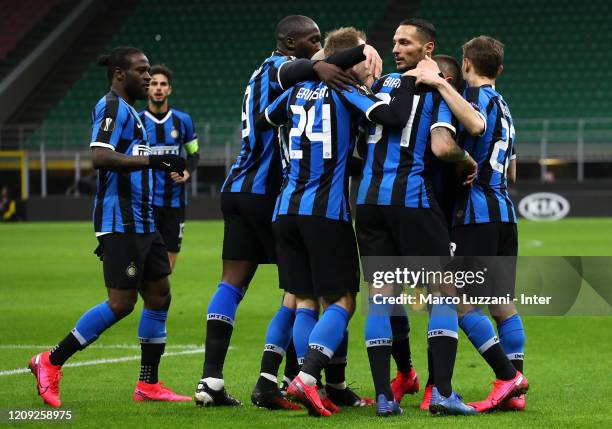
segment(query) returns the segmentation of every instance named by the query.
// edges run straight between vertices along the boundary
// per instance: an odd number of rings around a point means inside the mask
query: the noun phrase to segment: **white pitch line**
[[[24,344],[0,344],[0,349],[17,349],[48,350],[56,346],[54,345],[46,345]],[[94,344],[87,347],[89,349],[140,349],[140,344]],[[193,344],[174,344],[170,345],[166,345],[166,349],[201,349],[203,345]]]
[[[116,358],[100,359],[79,362],[69,363],[66,364],[62,367],[76,367],[98,365],[103,364],[124,362],[131,361],[140,360],[141,356],[138,355],[129,356]],[[202,347],[197,349],[186,350],[175,352],[169,352],[164,354],[163,357],[172,356],[188,355],[191,354],[201,353],[205,350]],[[31,372],[28,368],[16,368],[18,369],[0,371],[0,376],[7,376]]]

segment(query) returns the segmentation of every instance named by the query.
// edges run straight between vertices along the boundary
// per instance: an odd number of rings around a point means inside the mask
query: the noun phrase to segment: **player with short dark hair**
[[[430,177],[432,181],[434,195],[443,213],[450,231],[452,227],[453,212],[456,195],[461,188],[461,184],[458,179],[455,166],[444,162],[435,157],[430,157]],[[460,93],[462,92],[465,84],[462,77],[461,66],[457,60],[451,56],[445,55],[434,55],[432,58],[438,66],[446,81],[451,84],[454,89]]]
[[[416,80],[433,85],[439,89],[463,125],[460,142],[465,149],[473,155],[479,165],[478,175],[472,187],[459,194],[455,207],[452,238],[456,246],[455,256],[499,256],[503,258],[489,258],[484,261],[495,265],[489,275],[492,279],[491,292],[498,296],[513,295],[518,245],[515,210],[507,190],[508,179],[515,181],[515,134],[512,117],[507,103],[495,88],[496,79],[503,71],[503,44],[490,36],[479,36],[468,41],[463,47],[462,74],[468,85],[462,97],[433,71],[421,68]],[[467,306],[460,308],[460,325],[470,340],[494,371],[496,378],[492,391],[484,401],[471,403],[479,411],[486,411],[497,408],[523,410],[525,406],[524,394],[528,388],[528,380],[522,375],[525,337],[522,321],[513,303],[489,306],[491,314],[497,323],[499,340],[489,319],[478,309]]]
[[[296,376],[308,350],[308,338],[300,335],[296,336],[296,341],[290,336],[292,328],[301,331],[312,325],[314,313],[307,309],[295,309],[295,298],[290,292],[285,292],[282,306],[270,322],[266,335],[266,342],[261,362],[260,375],[250,398],[255,405],[272,409],[284,408],[292,409],[295,404],[281,399],[277,385],[277,371],[286,350],[287,356],[282,386],[285,391],[292,379]],[[345,371],[347,366],[348,344],[348,329],[333,357],[325,368],[325,385],[320,384],[319,393],[323,403],[329,409],[338,409],[338,406],[354,406],[359,407],[373,404],[373,399],[357,395],[347,384]],[[325,48],[316,53],[311,59],[315,61],[325,61],[341,65],[347,65],[362,62],[364,51],[370,48],[366,45],[359,45],[359,39],[366,41],[366,34],[351,27],[344,27],[328,33],[325,39]],[[283,128],[281,138],[285,138],[287,130]],[[293,323],[294,316],[297,326]]]
[[[185,184],[197,167],[199,159],[199,144],[192,118],[186,113],[169,106],[168,98],[172,93],[173,72],[166,66],[162,64],[152,66],[150,72],[151,78],[148,94],[148,105],[146,110],[140,112],[140,117],[149,137],[151,148],[153,154],[174,154],[186,158],[186,167],[182,176],[175,172],[156,171],[153,176],[153,209],[156,226],[164,241],[168,252],[171,268],[174,269],[184,233],[185,209],[187,201]]]
[[[129,47],[118,47],[98,60],[99,65],[106,67],[111,91],[98,101],[92,113],[92,133],[90,146],[94,168],[98,169],[98,183],[93,215],[94,229],[100,245],[95,252],[103,261],[103,269],[108,299],[84,313],[72,331],[52,350],[35,355],[28,364],[36,379],[39,394],[47,405],[60,407],[59,385],[62,365],[74,354],[93,342],[108,328],[132,312],[139,293],[144,301],[138,332],[141,344],[141,372],[133,397],[133,401],[191,401],[190,397],[178,395],[158,381],[158,366],[166,344],[166,322],[170,300],[170,284],[167,278],[171,271],[163,241],[155,228],[152,209],[152,168],[183,174],[185,161],[176,155],[151,155],[146,132],[133,106],[135,99],[145,99],[150,80],[148,59],[140,49]]]
[[[346,327],[355,307],[355,296],[359,287],[359,270],[358,255],[348,202],[348,174],[347,163],[353,150],[358,125],[363,115],[372,120],[386,125],[397,126],[407,121],[407,112],[403,107],[411,98],[411,83],[403,81],[394,100],[390,104],[375,97],[366,86],[358,86],[352,91],[331,89],[323,82],[305,81],[287,91],[265,110],[264,118],[258,119],[257,126],[280,127],[287,123],[291,130],[284,151],[288,156],[288,169],[274,212],[274,227],[277,249],[280,282],[286,290],[296,296],[298,311],[305,310],[314,316],[321,300],[326,308],[318,322],[315,316],[307,329],[297,315],[293,330],[294,342],[308,341],[309,347],[300,372],[287,389],[287,394],[303,403],[312,415],[330,416],[332,411],[324,406],[317,391],[317,383],[322,369],[327,365],[345,336]],[[362,63],[350,69],[355,78],[370,85],[373,79]]]
[[[319,27],[312,19],[297,14],[283,18],[278,24],[275,32],[277,49],[253,72],[246,89],[242,107],[242,148],[222,187],[221,204],[224,219],[223,270],[220,283],[208,307],[203,375],[196,388],[196,405],[241,405],[239,401],[229,395],[224,388],[223,367],[230,341],[237,309],[259,264],[275,263],[277,258],[271,222],[276,197],[280,189],[282,167],[279,154],[278,135],[276,130],[258,130],[254,127],[255,119],[286,89],[299,82],[311,79],[320,79],[337,88],[344,88],[346,84],[352,83],[353,79],[339,67],[326,61],[313,62],[309,58],[321,48]],[[268,328],[278,332],[288,332],[293,321],[293,297],[285,294],[283,305],[279,311],[288,316],[272,319],[283,326]],[[380,66],[381,61],[374,49],[370,47],[361,49],[360,54],[366,57],[368,62]],[[277,386],[270,394],[277,400],[284,403]],[[270,371],[275,372],[278,368],[279,360],[273,360]],[[286,346],[278,348],[284,353]],[[340,58],[339,65],[347,59]]]
[[[462,170],[465,185],[469,185],[475,176],[476,165],[473,159],[455,143],[456,121],[439,93],[431,87],[419,86],[415,92],[408,121],[401,128],[389,129],[374,125],[369,125],[363,175],[357,198],[356,227],[361,257],[388,256],[449,256],[449,229],[432,191],[428,160],[434,156],[446,162],[455,163]],[[409,321],[403,307],[393,308],[371,303],[366,324],[366,342],[377,395],[379,415],[389,415],[387,404],[395,400],[399,403],[405,393],[416,393],[419,389],[419,381],[412,367],[408,337]],[[433,412],[443,412],[463,414],[473,414],[474,410],[464,404],[452,389],[451,380],[458,339],[456,308],[450,304],[434,304],[431,311],[428,330],[428,340],[433,378],[428,381],[425,397],[435,393],[436,400]],[[397,85],[402,73],[414,69],[418,63],[434,51],[436,33],[434,25],[421,19],[403,20],[395,31],[393,51],[398,72],[384,76],[376,82],[373,89],[379,98],[388,99]],[[396,377],[390,382],[389,377],[391,355],[399,368]]]

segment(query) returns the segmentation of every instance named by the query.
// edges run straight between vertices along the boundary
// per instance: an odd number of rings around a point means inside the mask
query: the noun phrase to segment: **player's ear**
[[[114,72],[114,79],[117,79],[117,81],[121,81],[125,80],[125,71],[119,67],[115,67]]]
[[[429,41],[431,42],[427,42],[424,46],[425,51],[425,55],[428,57],[431,57],[435,46],[435,42],[433,41]]]
[[[503,63],[502,65],[500,65],[497,71],[496,78],[500,76],[502,73],[504,69]]]
[[[172,93],[172,87],[170,84],[168,87],[168,95],[171,95]]]
[[[296,47],[296,40],[293,38],[289,36],[285,38],[285,45],[290,51],[294,51]]]

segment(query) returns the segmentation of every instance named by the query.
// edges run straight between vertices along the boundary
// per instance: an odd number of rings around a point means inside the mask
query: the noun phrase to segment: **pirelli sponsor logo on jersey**
[[[144,145],[140,144],[142,145],[134,145],[132,149],[132,156],[147,156],[151,155],[151,149],[148,145]]]

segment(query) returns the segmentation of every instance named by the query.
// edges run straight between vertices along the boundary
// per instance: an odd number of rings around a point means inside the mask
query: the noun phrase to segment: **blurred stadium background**
[[[461,57],[461,44],[477,34],[489,34],[506,43],[505,71],[497,85],[510,105],[516,125],[519,183],[512,191],[516,202],[530,193],[546,191],[560,195],[568,202],[570,216],[610,216],[612,212],[612,72],[608,48],[612,42],[612,4],[608,1],[539,0],[489,1],[455,0],[351,0],[292,2],[273,0],[246,1],[148,0],[22,0],[18,2],[0,0],[0,185],[8,185],[18,202],[18,216],[32,220],[89,219],[94,181],[88,147],[91,108],[107,90],[104,71],[95,65],[95,56],[117,45],[136,45],[146,52],[152,64],[165,63],[175,71],[174,93],[170,104],[191,114],[196,124],[201,148],[201,163],[190,190],[192,202],[189,218],[218,218],[216,198],[224,176],[239,149],[240,104],[249,75],[275,47],[274,28],[281,16],[298,13],[313,17],[323,33],[340,26],[353,25],[366,31],[370,41],[385,59],[385,72],[394,71],[391,40],[399,20],[416,15],[431,20],[438,29],[436,52]],[[537,198],[524,206],[535,217],[554,217],[566,202]]]
[[[490,34],[506,44],[505,71],[497,85],[510,105],[516,126],[519,183],[510,190],[528,219],[577,218],[553,222],[520,221],[521,256],[612,255],[612,227],[612,30],[612,2],[605,0],[336,0],[332,1],[228,0],[0,0],[0,188],[8,185],[16,201],[18,218],[33,221],[68,220],[81,222],[34,222],[0,226],[0,297],[0,326],[6,326],[0,344],[0,411],[16,407],[37,408],[42,406],[24,366],[31,354],[47,347],[73,324],[84,308],[99,302],[103,291],[100,263],[91,253],[96,244],[90,222],[96,181],[89,154],[90,112],[97,100],[108,91],[104,70],[94,64],[96,56],[119,44],[142,47],[152,63],[165,63],[176,72],[171,104],[193,116],[199,136],[201,164],[191,186],[186,237],[176,273],[172,275],[173,308],[167,329],[172,338],[162,365],[163,378],[180,393],[191,394],[201,368],[204,312],[219,278],[222,221],[191,222],[195,219],[219,219],[219,188],[240,147],[240,105],[249,75],[275,47],[274,28],[279,19],[288,14],[305,14],[317,21],[323,34],[339,26],[352,25],[364,30],[385,61],[385,72],[394,71],[391,39],[400,20],[414,16],[430,19],[438,28],[437,52],[460,57],[462,44],[475,35]],[[591,316],[610,313],[610,295],[583,288],[583,302],[598,302],[601,314],[592,305],[570,318],[531,316],[525,318],[528,334],[526,371],[533,384],[526,414],[497,413],[471,420],[468,427],[611,427],[612,411],[603,404],[610,394],[609,363],[612,356],[612,318]],[[138,318],[133,314],[76,358],[62,383],[62,400],[78,414],[77,427],[216,427],[313,427],[303,412],[270,414],[247,404],[240,413],[217,409],[202,411],[190,404],[168,407],[151,404],[134,405],[129,401],[138,367],[136,338]],[[257,374],[265,328],[280,298],[275,266],[261,266],[241,309],[226,366],[228,389],[246,403]],[[491,374],[462,335],[455,373],[456,386],[468,400],[481,399]],[[349,378],[361,395],[374,394],[363,340],[364,317],[355,317],[351,323]],[[369,409],[355,409],[317,425],[328,427],[397,427],[407,425],[407,419],[379,421]],[[426,365],[425,314],[411,315],[413,360],[424,377]],[[420,427],[457,427],[457,420],[435,419],[417,411],[419,395],[403,401],[409,422]],[[566,273],[556,272],[557,277],[527,286],[545,296]],[[607,271],[600,284],[610,285]]]

